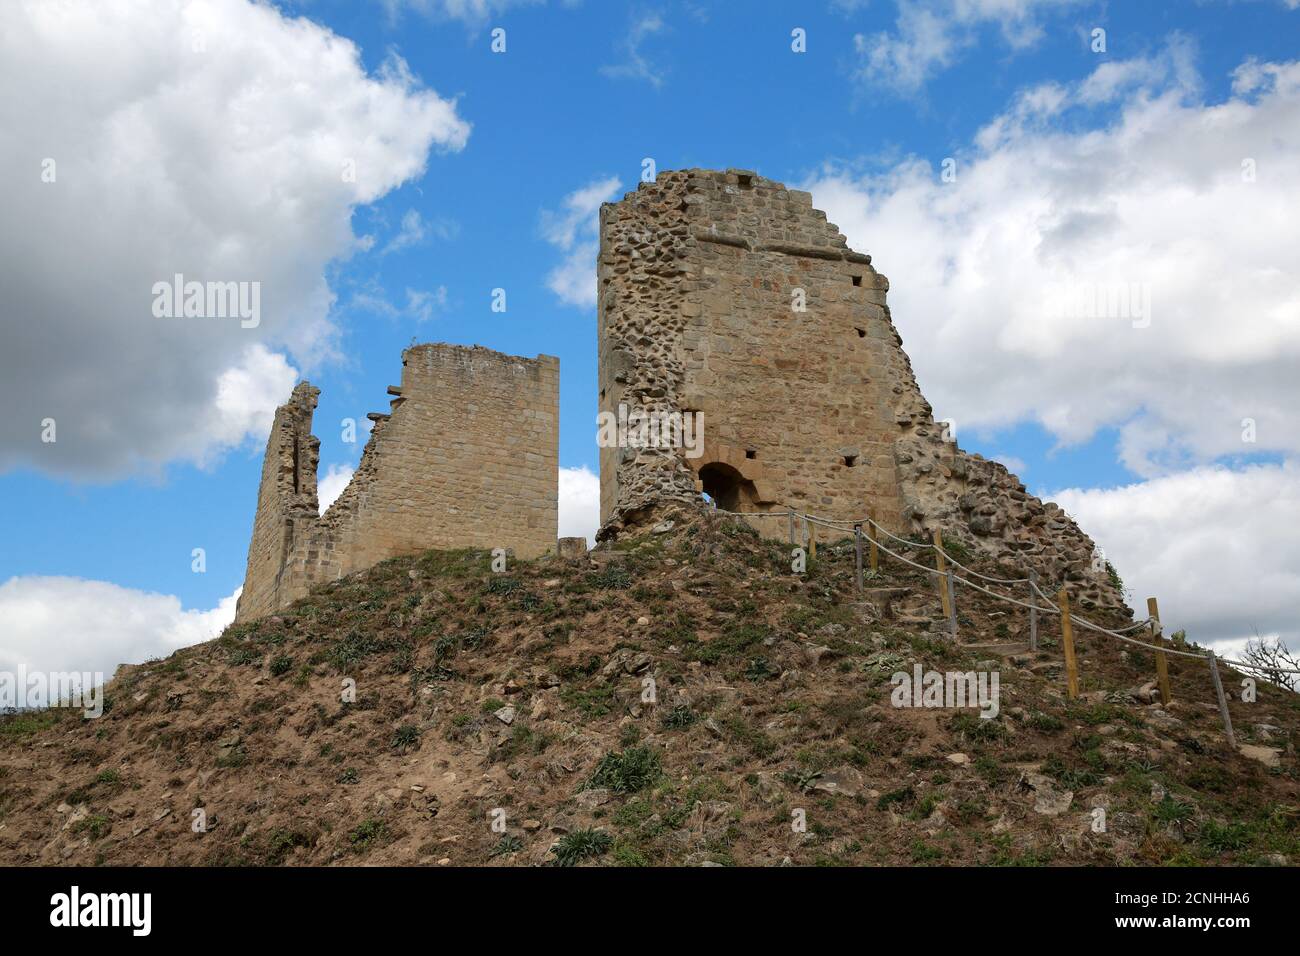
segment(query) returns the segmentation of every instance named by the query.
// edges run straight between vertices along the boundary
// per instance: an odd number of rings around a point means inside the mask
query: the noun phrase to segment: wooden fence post
[[[809,549],[808,553],[810,558],[816,558],[817,551],[816,524],[808,521]]]
[[[958,630],[957,615],[955,603],[954,572],[949,568],[946,573],[946,586],[949,599],[949,623],[952,640],[956,641],[958,636]]]
[[[1169,703],[1172,698],[1168,674],[1168,660],[1164,649],[1155,651],[1155,660],[1162,707]],[[1153,620],[1151,628],[1153,643],[1159,644],[1163,640],[1162,631],[1159,622],[1159,616],[1158,603],[1156,597],[1149,597],[1147,601],[1148,613]]]
[[[1071,699],[1077,698],[1079,693],[1077,665],[1073,640],[1072,624],[1070,617],[1068,593],[1064,584],[1060,590],[1058,598],[1062,619],[1062,628],[1063,644],[1067,673],[1068,695]]]
[[[946,566],[940,530],[936,527],[933,532],[933,540],[936,556],[936,566],[938,577],[943,615],[947,619],[951,619],[952,615],[951,604],[951,598],[948,592],[946,577]]]
[[[1228,743],[1235,750],[1237,746],[1225,695],[1217,665],[1217,655],[1211,650],[1207,652],[1211,674],[1216,693]]]
[[[868,532],[870,541],[869,550],[869,568],[874,575],[878,569],[878,559],[877,532],[875,524],[874,512],[870,512],[869,517]]]
[[[1029,588],[1029,594],[1031,607],[1029,611],[1029,650],[1035,653],[1038,649],[1038,623],[1036,577],[1036,572],[1032,570],[1027,572]]]
[[[792,547],[795,543],[795,513],[792,508],[788,513],[788,524],[789,542]]]
[[[863,591],[862,533],[862,527],[860,523],[856,523],[854,527],[855,551],[855,571],[856,587],[859,594]]]

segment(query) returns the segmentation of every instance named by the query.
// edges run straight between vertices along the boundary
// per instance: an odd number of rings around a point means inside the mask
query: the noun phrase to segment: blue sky
[[[0,489],[8,504],[0,580],[65,577],[176,597],[180,609],[212,610],[242,582],[271,394],[302,373],[323,390],[314,426],[321,441],[321,473],[355,466],[365,440],[344,444],[339,422],[388,408],[384,387],[399,380],[401,350],[413,340],[477,344],[519,354],[561,357],[561,466],[595,471],[595,307],[583,294],[596,202],[634,188],[647,156],[661,168],[737,166],[813,190],[814,199],[893,283],[893,315],[936,416],[956,418],[963,447],[1009,461],[1035,493],[1077,490],[1067,504],[1121,566],[1153,588],[1164,583],[1158,552],[1121,532],[1134,524],[1118,512],[1189,481],[1188,500],[1201,500],[1199,480],[1262,481],[1294,509],[1294,444],[1278,389],[1266,356],[1295,354],[1296,299],[1266,291],[1221,322],[1223,334],[1259,328],[1261,343],[1229,361],[1213,340],[1188,349],[1176,381],[1145,374],[1184,333],[1156,345],[1153,336],[1045,344],[1028,359],[1018,345],[949,325],[943,311],[976,295],[991,306],[1018,296],[1014,270],[956,286],[946,275],[981,263],[969,233],[999,215],[971,197],[954,213],[936,184],[942,159],[955,156],[963,190],[968,171],[1024,195],[998,166],[1050,149],[1069,151],[1128,122],[1191,122],[1235,99],[1243,110],[1289,109],[1280,73],[1249,83],[1242,66],[1296,61],[1300,13],[1284,0],[1124,4],[1048,0],[970,4],[964,20],[944,0],[783,3],[536,3],[317,0],[277,5],[284,18],[302,17],[357,46],[363,71],[313,89],[313,112],[298,123],[347,124],[397,138],[420,125],[400,114],[423,89],[469,131],[433,124],[416,145],[383,143],[375,155],[394,170],[372,198],[342,206],[350,241],[299,250],[292,236],[313,237],[319,223],[292,230],[274,252],[286,274],[323,280],[334,302],[307,308],[304,295],[257,331],[266,374],[243,426],[210,441],[176,439],[136,450],[127,427],[113,442],[129,460],[55,461],[29,439],[10,438]],[[203,368],[189,386],[176,382],[130,395],[99,371],[117,358],[76,369],[77,382],[124,404],[191,402],[200,417],[223,368]],[[1193,408],[1197,391],[1235,392],[1273,436],[1234,448],[1238,414],[1229,408],[1218,431],[1197,429],[1216,412]],[[265,30],[267,44],[299,42],[279,17],[246,19],[243,0],[213,0],[201,17],[240,22],[243,37]],[[20,165],[47,149],[39,117],[11,132],[3,158]],[[1199,260],[1188,258],[1189,275],[1155,257],[1138,274],[1181,286],[1214,282]],[[365,80],[389,84],[397,117],[372,118],[350,98]],[[1083,184],[1092,207],[1126,219],[1125,178]],[[314,83],[307,53],[267,66],[266,83]],[[228,33],[207,25],[207,58],[190,62],[186,76],[221,70]],[[1184,164],[1189,205],[1206,198],[1206,243],[1234,243],[1209,225],[1211,197]],[[1196,612],[1226,640],[1241,608],[1230,603]],[[1240,151],[1271,149],[1294,163],[1295,129]],[[1066,105],[1017,109],[1032,91],[1070,91]],[[187,164],[184,135],[156,161],[165,174]],[[27,280],[21,301],[40,303],[59,283]],[[34,377],[62,361],[59,351],[33,349]],[[1161,323],[1194,322],[1194,308],[1175,300]],[[1144,169],[1168,161],[1149,145],[1127,160]],[[144,273],[169,276],[175,264],[154,249]],[[1186,510],[1140,537],[1182,533]],[[1156,407],[1183,386],[1190,392],[1183,412]],[[1141,360],[1121,367],[1096,360],[1132,351],[1140,342]],[[1295,269],[1264,262],[1260,287],[1279,269],[1294,290]],[[1295,198],[1294,185],[1276,185],[1265,209]],[[1024,124],[1003,138],[986,133],[1000,117]],[[509,296],[506,314],[489,310],[491,291],[500,286]],[[213,95],[237,98],[239,83],[216,78]],[[1095,396],[1086,390],[1108,376],[1127,385]],[[186,363],[210,346],[199,338],[182,347]],[[491,52],[493,28],[506,30],[506,52]],[[191,571],[193,548],[206,551],[206,573]],[[791,51],[794,28],[806,30],[806,53]],[[1091,50],[1093,29],[1105,29],[1106,52]],[[1281,223],[1273,241],[1294,240],[1296,227]],[[1031,360],[1045,378],[1037,385],[1021,373]],[[909,250],[929,228],[936,237],[927,250]],[[1269,611],[1265,631],[1292,633]],[[292,165],[300,155],[291,144],[275,160]],[[58,83],[97,85],[93,72]],[[202,126],[205,106],[198,101],[188,122]],[[233,232],[255,235],[260,222],[248,220]],[[424,170],[396,172],[414,154]],[[106,193],[79,199],[88,214]],[[180,3],[176,31],[192,23]],[[1044,201],[1072,188],[1058,180]],[[1296,581],[1277,581],[1287,601]]]

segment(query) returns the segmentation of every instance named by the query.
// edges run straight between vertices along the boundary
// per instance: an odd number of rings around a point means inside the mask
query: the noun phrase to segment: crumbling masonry
[[[317,481],[319,442],[310,432],[320,390],[302,381],[276,413],[265,455],[244,587],[237,606],[237,622],[273,613],[306,594],[313,583],[333,580],[393,556],[437,548],[505,548],[526,559],[556,549],[558,477],[558,359],[544,355],[531,360],[476,347],[430,344],[411,347],[404,352],[401,386],[391,388],[391,412],[368,416],[375,423],[359,465],[348,486],[323,516],[318,514]]]
[[[692,460],[680,448],[601,448],[601,539],[648,520],[670,502],[697,502],[704,491],[723,509],[745,512],[804,512],[841,520],[870,515],[901,535],[940,528],[975,549],[1040,574],[1045,586],[1064,579],[1084,606],[1121,606],[1123,599],[1094,555],[1094,544],[1059,507],[1034,498],[1001,464],[962,451],[932,419],[932,409],[920,392],[885,300],[889,283],[811,203],[811,196],[746,170],[666,172],[601,210],[598,273],[599,408],[616,415],[620,404],[649,413],[703,412],[704,454]],[[785,533],[781,519],[753,520],[770,537]]]

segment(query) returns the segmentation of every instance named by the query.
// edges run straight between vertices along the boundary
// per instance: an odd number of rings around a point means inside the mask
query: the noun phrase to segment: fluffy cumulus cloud
[[[858,250],[873,253],[875,265],[890,278],[892,314],[905,340],[924,343],[911,351],[918,376],[940,417],[956,417],[961,428],[1039,421],[1065,445],[1084,441],[1105,425],[1120,428],[1122,461],[1141,477],[1166,474],[1229,455],[1300,452],[1300,429],[1295,428],[1295,369],[1300,358],[1300,199],[1300,63],[1245,63],[1235,72],[1235,91],[1222,102],[1205,102],[1187,43],[1177,40],[1147,61],[1109,63],[1078,84],[1029,89],[952,158],[955,181],[945,181],[942,162],[914,158],[872,173],[827,166],[805,184]],[[1105,102],[1105,123],[1096,122],[1098,102]]]
[[[183,610],[177,597],[124,588],[110,583],[67,577],[26,576],[12,578],[0,585],[0,673],[15,673],[21,667],[28,671],[100,673],[108,680],[120,663],[138,663],[167,655],[178,649],[216,637],[233,619],[239,591],[225,598],[213,610]]]
[[[1281,636],[1293,650],[1300,651],[1300,539],[1294,532],[1300,525],[1300,466],[1293,462],[1281,465],[1260,465],[1238,470],[1206,467],[1110,490],[1065,490],[1052,496],[1104,544],[1106,556],[1117,566],[1139,609],[1144,609],[1148,595],[1159,599],[1162,620],[1170,630],[1184,628],[1192,639],[1230,653],[1255,636]]]
[[[327,469],[324,477],[320,478],[318,484],[318,503],[319,513],[323,515],[326,511],[342,493],[350,482],[355,470],[350,464],[330,464]]]
[[[585,466],[574,468],[560,468],[559,473],[558,520],[560,537],[586,537],[589,546],[594,546],[596,532],[599,526],[599,476]]]
[[[599,210],[602,203],[616,199],[621,186],[617,176],[596,180],[570,194],[565,198],[559,211],[544,210],[541,217],[543,238],[564,253],[563,261],[547,275],[547,285],[563,303],[587,309],[596,305],[596,261],[599,243]]]
[[[431,148],[461,149],[470,131],[453,102],[421,87],[402,61],[391,57],[375,75],[366,74],[355,45],[314,23],[249,0],[163,0],[148,4],[109,4],[80,0],[55,4],[30,1],[8,6],[0,39],[0,175],[5,183],[5,215],[0,221],[0,287],[5,290],[6,347],[0,354],[0,471],[20,465],[77,477],[109,477],[183,458],[200,461],[263,430],[296,371],[331,354],[330,293],[325,266],[359,248],[350,223],[352,211],[422,174]],[[156,316],[154,286],[181,274],[187,281],[244,283],[260,297],[256,328],[232,318],[165,318]],[[44,441],[46,419],[53,419],[55,442]]]
[[[977,46],[983,29],[996,26],[1004,49],[1013,51],[1028,48],[1039,40],[1043,32],[1043,19],[1055,11],[1079,5],[1083,0],[898,0],[898,10],[893,29],[854,36],[854,46],[859,58],[858,76],[874,88],[882,87],[908,94],[918,92],[932,76],[951,66]]]

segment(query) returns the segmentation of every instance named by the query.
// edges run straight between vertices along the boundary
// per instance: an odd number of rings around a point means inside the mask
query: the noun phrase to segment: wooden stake
[[[946,573],[946,588],[949,600],[949,622],[952,639],[956,642],[958,634],[957,614],[955,604],[954,572],[949,568]]]
[[[1162,650],[1156,650],[1155,655],[1155,660],[1162,707],[1172,700],[1168,674],[1168,661],[1166,653]],[[1156,597],[1148,597],[1147,602],[1149,616],[1153,619],[1152,631],[1153,643],[1159,644],[1163,639],[1159,623],[1159,616],[1158,603]]]
[[[1036,573],[1032,570],[1027,572],[1028,576],[1029,594],[1031,607],[1029,613],[1029,650],[1035,653],[1038,649],[1038,622],[1036,580]]]
[[[1067,672],[1068,696],[1073,699],[1079,696],[1078,673],[1073,638],[1072,623],[1070,619],[1069,600],[1066,588],[1062,585],[1058,597],[1058,602],[1061,609],[1063,645]]]
[[[795,542],[795,513],[793,509],[788,512],[788,525],[789,541],[791,546],[794,546]]]
[[[859,523],[854,525],[855,551],[855,577],[857,590],[860,594],[863,589],[862,535],[862,525]]]
[[[1217,666],[1217,657],[1211,649],[1208,653],[1209,664],[1223,722],[1228,743],[1235,750],[1237,746],[1225,695],[1223,687]]]
[[[936,528],[933,532],[933,540],[936,556],[936,567],[939,578],[939,587],[943,614],[946,619],[951,619],[952,615],[951,601],[945,579],[946,573],[946,566],[940,530]]]
[[[809,546],[809,558],[816,558],[817,551],[816,526],[814,523],[808,522]]]
[[[877,533],[874,521],[874,514],[870,514],[871,522],[868,526],[868,532],[870,541],[869,552],[869,567],[873,574],[877,573],[878,567],[878,560]]]

